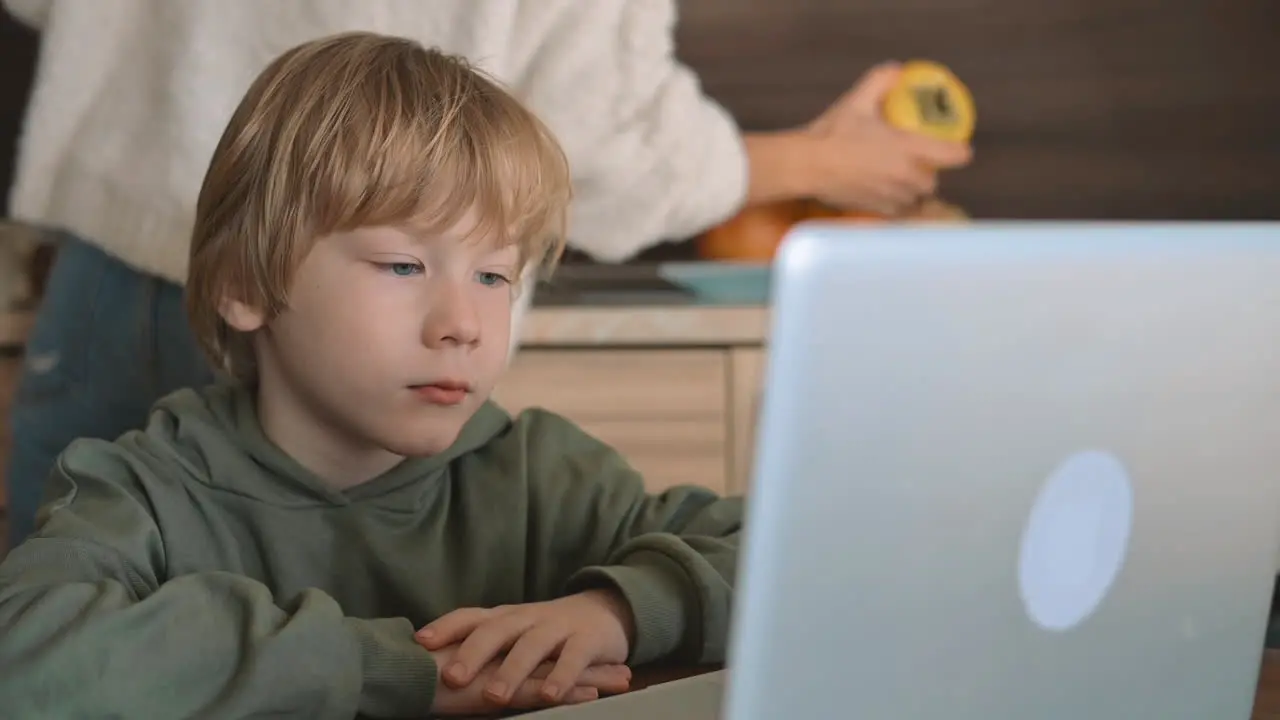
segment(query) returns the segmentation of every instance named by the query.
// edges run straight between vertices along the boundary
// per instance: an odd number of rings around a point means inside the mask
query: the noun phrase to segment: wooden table
[[[1252,720],[1280,720],[1280,650],[1268,650],[1264,654]],[[658,668],[638,670],[633,678],[632,691],[682,678],[716,670],[716,666],[698,668]]]

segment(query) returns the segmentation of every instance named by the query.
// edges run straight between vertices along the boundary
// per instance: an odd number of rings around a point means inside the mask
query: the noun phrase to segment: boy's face
[[[397,456],[427,456],[445,450],[488,395],[505,367],[509,347],[514,282],[519,276],[517,247],[497,248],[480,237],[467,237],[470,221],[440,236],[426,237],[411,230],[386,227],[361,229],[320,239],[306,257],[292,279],[287,310],[263,324],[260,317],[250,317],[249,328],[235,319],[247,309],[232,307],[225,317],[237,329],[260,329],[255,339],[260,379],[259,404],[267,432],[290,453],[317,459],[384,452]],[[298,444],[326,445],[322,448],[289,447]]]

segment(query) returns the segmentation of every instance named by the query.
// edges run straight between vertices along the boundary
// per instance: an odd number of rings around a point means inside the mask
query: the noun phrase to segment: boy
[[[156,405],[147,429],[110,442],[78,440],[59,459],[37,533],[0,564],[0,703],[5,717],[416,717],[585,700],[626,686],[625,662],[723,660],[742,503],[691,487],[646,496],[640,478],[616,453],[555,414],[530,410],[514,420],[486,400],[508,359],[513,283],[529,265],[554,262],[562,246],[570,176],[563,155],[545,127],[508,94],[458,60],[400,39],[356,32],[299,45],[272,63],[248,90],[215,151],[201,192],[192,243],[187,303],[196,336],[238,382],[173,394]]]

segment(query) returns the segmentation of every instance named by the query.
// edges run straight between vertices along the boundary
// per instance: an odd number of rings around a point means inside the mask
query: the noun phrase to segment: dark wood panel
[[[35,34],[0,10],[0,218],[7,214],[7,197],[12,178],[16,142],[27,97],[30,90],[37,52],[37,38]]]
[[[680,55],[699,72],[709,93],[726,104],[748,130],[787,127],[812,117],[871,64],[886,58],[928,57],[947,63],[971,86],[979,104],[975,165],[944,180],[945,194],[978,217],[1049,218],[1280,218],[1280,82],[1273,73],[1280,63],[1280,2],[1269,0],[683,0],[677,34]],[[0,17],[0,187],[6,186],[13,142],[35,51],[34,36]],[[646,259],[690,256],[688,244],[664,245],[644,255]]]
[[[678,38],[680,55],[700,72],[709,93],[726,104],[747,129],[774,129],[803,122],[821,109],[865,69],[881,59],[927,57],[947,63],[972,87],[980,109],[974,166],[945,179],[946,194],[978,217],[1059,218],[1280,218],[1280,82],[1273,73],[1280,64],[1280,4],[1271,0],[766,0],[690,0],[682,3]]]

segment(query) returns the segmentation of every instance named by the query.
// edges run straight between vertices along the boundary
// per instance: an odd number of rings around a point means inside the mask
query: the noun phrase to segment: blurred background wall
[[[973,90],[979,111],[975,164],[944,179],[943,194],[978,218],[1121,218],[1148,219],[1280,218],[1280,3],[1276,0],[682,0],[678,53],[700,73],[710,93],[728,106],[747,129],[782,128],[813,116],[873,63],[888,58],[928,57],[949,65]],[[36,38],[6,16],[0,22],[0,188],[8,188],[15,139],[37,49]],[[661,257],[686,254],[686,248],[668,245],[655,251]]]

